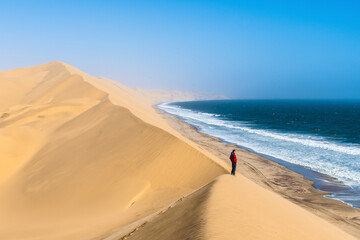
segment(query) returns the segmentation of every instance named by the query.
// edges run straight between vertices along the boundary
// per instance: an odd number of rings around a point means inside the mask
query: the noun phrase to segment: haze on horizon
[[[114,79],[128,86],[151,89],[172,89],[223,94],[235,98],[360,98],[360,3],[353,1],[173,1],[68,1],[24,1],[15,0],[0,2],[1,13],[0,18],[2,33],[0,40],[0,69],[4,70],[41,64],[55,60],[63,61],[93,75]]]

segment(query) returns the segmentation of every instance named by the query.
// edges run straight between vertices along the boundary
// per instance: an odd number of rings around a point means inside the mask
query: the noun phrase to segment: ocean
[[[328,197],[342,201],[356,208],[360,208],[360,100],[215,100],[213,101],[200,101],[165,103],[158,105],[159,108],[166,112],[174,115],[186,122],[196,127],[199,131],[219,138],[226,142],[232,143],[267,157],[305,176],[314,182],[314,187],[331,193]]]

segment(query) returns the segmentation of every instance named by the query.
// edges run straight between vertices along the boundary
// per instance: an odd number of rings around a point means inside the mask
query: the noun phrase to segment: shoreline
[[[339,201],[355,209],[360,210],[360,208],[355,207],[348,203],[344,202],[344,201],[332,196],[335,194],[336,190],[340,190],[346,188],[351,188],[342,182],[335,178],[329,175],[319,172],[307,167],[289,162],[275,157],[257,152],[255,150],[248,148],[244,146],[234,144],[235,145],[241,148],[277,163],[285,167],[291,171],[295,172],[305,177],[305,178],[313,183],[312,185],[315,189],[324,193],[323,197]],[[219,141],[232,145],[233,143],[229,142],[219,139]],[[201,132],[198,129],[196,130]]]
[[[261,186],[270,190],[330,222],[352,235],[360,239],[360,209],[355,208],[339,200],[328,197],[330,192],[319,190],[314,187],[315,182],[301,174],[291,170],[289,166],[282,165],[283,160],[260,154],[240,146],[226,142],[218,138],[201,132],[195,127],[183,121],[179,118],[160,109],[154,104],[155,111],[161,115],[168,123],[173,128],[179,132],[185,137],[196,143],[202,148],[210,152],[223,160],[229,167],[229,172],[231,168],[228,159],[228,154],[232,149],[236,149],[239,161],[238,164],[237,172]],[[319,177],[321,173],[318,174],[313,171]]]
[[[258,152],[250,148],[237,144],[233,143],[212,135],[202,132],[199,128],[188,123],[181,117],[174,115],[178,119],[186,124],[188,124],[192,127],[198,132],[206,135],[211,137],[215,137],[219,141],[231,145],[233,145],[268,159],[281,165],[289,169],[290,170],[302,175],[309,180],[313,182],[313,187],[317,190],[325,192],[323,196],[332,199],[342,202],[349,206],[360,210],[360,208],[354,207],[354,206],[335,197],[332,197],[333,194],[336,194],[336,190],[340,190],[346,188],[351,188],[342,182],[335,178],[327,174],[319,172],[308,167],[286,161],[279,158]]]

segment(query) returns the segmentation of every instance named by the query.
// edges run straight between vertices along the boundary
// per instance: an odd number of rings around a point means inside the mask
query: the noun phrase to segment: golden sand
[[[223,161],[171,128],[165,120],[154,111],[148,98],[140,91],[131,89],[111,80],[92,77],[66,64],[59,62],[53,62],[39,66],[0,72],[0,239],[13,240],[25,240],[146,239],[222,239],[355,239],[349,235],[302,208],[246,179],[228,176],[216,177],[228,173],[227,166]]]

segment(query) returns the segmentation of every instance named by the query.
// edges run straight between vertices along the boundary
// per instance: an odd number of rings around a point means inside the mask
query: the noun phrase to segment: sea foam
[[[183,108],[166,103],[158,106],[161,109],[169,113],[177,116],[189,123],[197,127],[201,131],[207,134],[212,135],[221,139],[253,150],[259,153],[264,154],[313,169],[314,170],[334,177],[350,186],[356,187],[360,187],[360,145],[336,142],[323,137],[300,134],[289,133],[266,129],[259,129],[253,124],[243,121],[229,121],[225,117],[218,114],[206,113]]]

